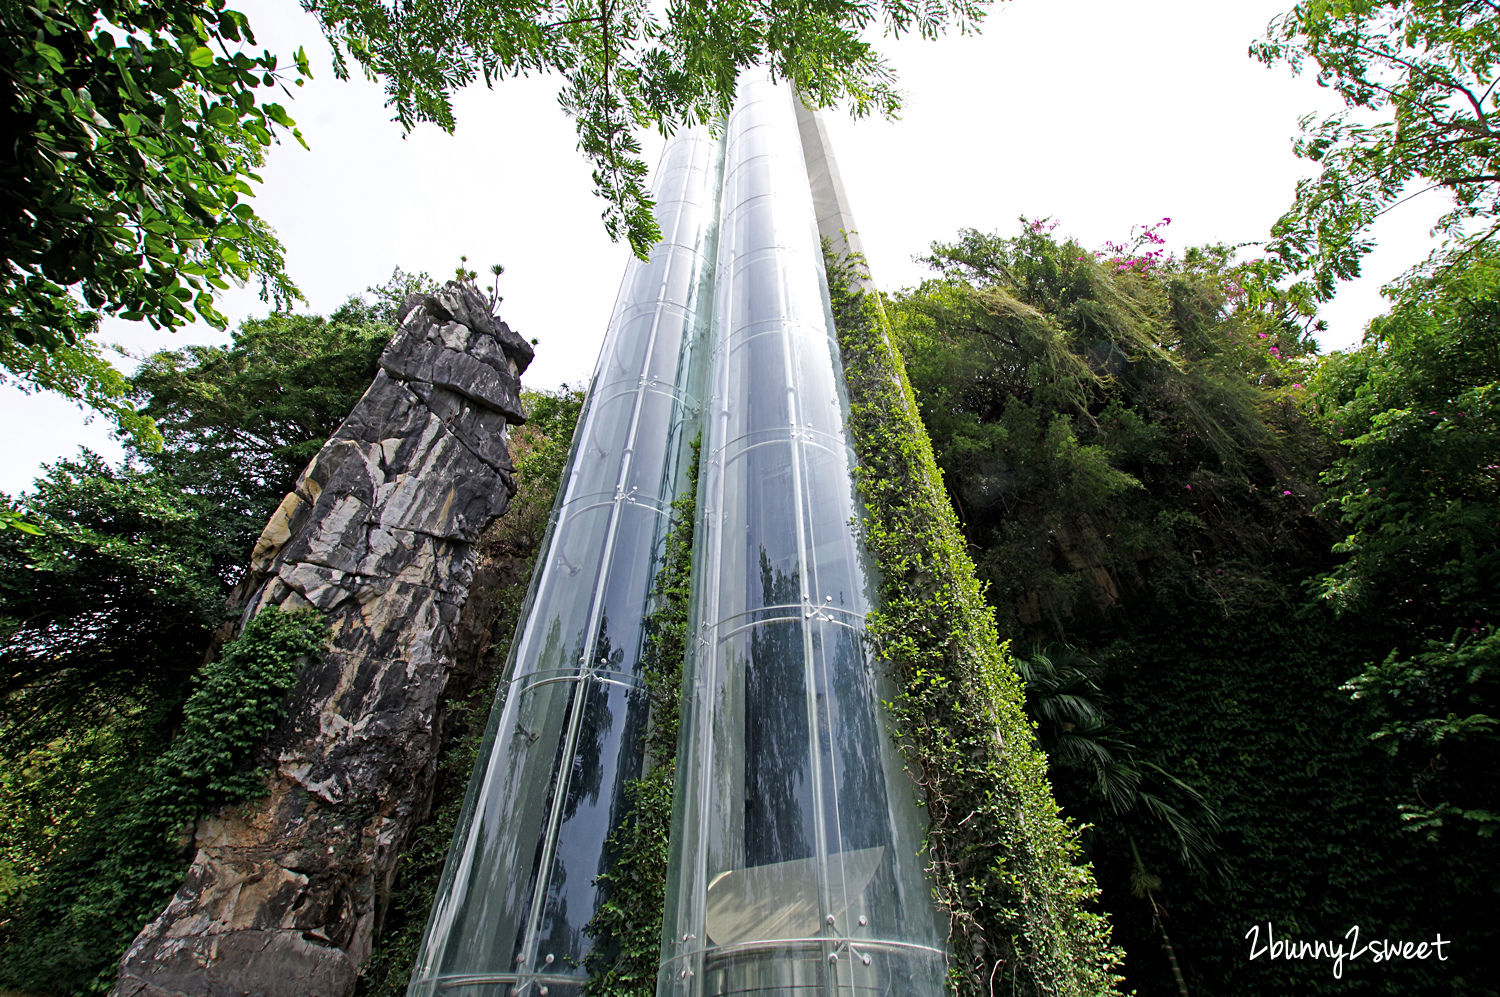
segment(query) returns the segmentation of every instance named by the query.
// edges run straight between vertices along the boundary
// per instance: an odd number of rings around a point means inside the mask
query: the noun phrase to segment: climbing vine
[[[646,738],[647,774],[625,786],[627,817],[606,842],[613,861],[600,879],[606,897],[588,927],[596,945],[589,957],[590,978],[586,992],[591,997],[648,997],[655,993],[664,908],[683,661],[686,655],[699,452],[699,441],[694,440],[687,488],[673,503],[673,525],[668,536],[664,561],[655,581],[654,596],[657,607],[646,620],[647,637],[643,671],[650,698],[651,723]]]
[[[314,612],[286,613],[272,607],[250,620],[238,638],[225,645],[218,659],[203,668],[185,705],[183,722],[166,751],[135,780],[119,772],[113,796],[80,839],[46,869],[18,915],[3,928],[0,984],[39,993],[106,993],[113,987],[119,955],[180,884],[184,867],[192,855],[192,821],[262,793],[265,773],[254,765],[254,748],[284,714],[283,699],[305,661],[324,652],[327,636],[323,618]]]
[[[890,705],[898,743],[924,794],[929,818],[927,852],[936,900],[950,918],[950,986],[957,995],[982,995],[996,991],[1053,995],[1103,994],[1113,990],[1120,953],[1110,943],[1108,922],[1086,908],[1098,894],[1090,871],[1077,863],[1078,845],[1049,790],[1045,758],[1035,747],[1032,726],[1023,712],[1023,690],[982,594],[900,360],[890,341],[878,299],[860,290],[861,261],[835,258],[825,250],[829,289],[851,403],[850,430],[860,463],[856,476],[867,510],[864,536],[882,574],[880,609],[868,618],[868,629],[901,690]]]

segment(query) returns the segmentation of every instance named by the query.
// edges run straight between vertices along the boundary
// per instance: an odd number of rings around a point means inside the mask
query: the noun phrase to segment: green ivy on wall
[[[199,675],[184,709],[184,722],[165,752],[130,785],[123,779],[114,798],[64,854],[46,868],[16,917],[3,927],[0,984],[38,993],[107,993],[114,984],[119,955],[177,888],[192,854],[191,824],[198,818],[262,794],[265,774],[252,764],[255,747],[285,714],[283,701],[304,662],[323,653],[328,638],[322,616],[311,612],[285,613],[274,607],[255,616]]]
[[[1033,726],[1024,714],[1022,688],[983,596],[898,355],[890,341],[879,301],[857,287],[862,262],[825,256],[833,310],[851,402],[850,430],[860,463],[856,476],[866,505],[865,537],[881,571],[881,609],[868,618],[869,631],[901,691],[890,705],[898,744],[925,797],[929,817],[928,858],[937,901],[951,918],[951,988],[962,996],[1006,992],[1055,996],[1111,993],[1120,952],[1110,944],[1108,922],[1087,908],[1097,894],[1091,872],[1079,864],[1075,833],[1061,817],[1047,780],[1045,758],[1034,745]]]
[[[1050,235],[1047,223],[1029,223],[1011,238],[965,230],[926,257],[936,276],[883,303],[958,517],[1003,635],[1025,641],[1053,791],[1067,816],[1091,824],[1082,838],[1116,942],[1126,950],[1124,987],[1143,995],[1270,993],[1299,997],[1352,993],[1469,992],[1485,974],[1495,929],[1460,912],[1495,907],[1492,848],[1441,806],[1462,783],[1493,796],[1492,769],[1441,721],[1459,705],[1486,716],[1483,636],[1494,611],[1448,583],[1493,571],[1495,545],[1474,541],[1494,524],[1493,445],[1474,388],[1495,381],[1493,277],[1487,260],[1405,292],[1359,350],[1325,356],[1275,307],[1245,296],[1244,275],[1224,246],[1130,261]],[[1252,959],[1246,930],[1269,923],[1279,938],[1340,939],[1355,923],[1384,937],[1451,941],[1446,960],[1354,961],[1335,979],[1328,962]],[[1436,835],[1419,819],[1408,800],[1444,820]],[[1068,655],[1069,668],[1036,667],[1055,649]],[[1080,696],[1103,716],[1092,721],[1078,708]],[[1494,585],[1467,589],[1490,600]]]
[[[655,581],[654,596],[657,607],[648,618],[644,674],[650,697],[650,727],[646,736],[647,774],[626,786],[627,816],[608,841],[611,870],[600,877],[606,898],[588,927],[596,945],[589,957],[590,978],[585,991],[590,997],[650,997],[655,993],[663,923],[668,852],[679,727],[682,668],[686,657],[700,441],[693,441],[688,487],[673,503],[673,525],[667,539],[665,559]]]

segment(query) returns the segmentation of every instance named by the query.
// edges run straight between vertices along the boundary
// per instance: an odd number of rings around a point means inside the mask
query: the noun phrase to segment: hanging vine
[[[586,992],[590,997],[650,997],[655,994],[663,919],[678,730],[682,669],[686,655],[699,452],[699,441],[694,440],[687,488],[673,503],[673,525],[667,539],[665,559],[655,581],[654,596],[657,607],[646,620],[647,637],[643,671],[650,699],[650,726],[646,736],[646,774],[626,785],[627,817],[608,839],[609,871],[598,877],[606,897],[587,928],[595,943],[587,962],[590,976]]]
[[[859,461],[856,477],[866,506],[865,540],[881,571],[881,608],[868,618],[868,629],[901,691],[890,705],[895,737],[925,797],[929,820],[927,851],[935,898],[950,919],[950,987],[957,995],[988,995],[998,990],[1035,995],[1092,995],[1113,992],[1120,952],[1111,945],[1106,918],[1087,909],[1098,893],[1090,869],[1079,864],[1075,834],[1060,815],[1046,776],[1046,764],[1023,710],[1024,692],[984,600],[898,354],[890,342],[879,300],[861,289],[862,261],[834,257],[825,244],[825,264],[851,405],[849,427]]]

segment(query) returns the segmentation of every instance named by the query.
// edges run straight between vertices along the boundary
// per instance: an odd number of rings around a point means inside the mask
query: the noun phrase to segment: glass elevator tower
[[[413,997],[571,997],[584,991],[589,922],[602,898],[595,880],[611,861],[604,841],[623,816],[622,785],[639,774],[647,698],[636,671],[672,500],[683,485],[687,441],[702,432],[691,643],[687,660],[658,995],[782,995],[934,997],[944,991],[945,941],[922,870],[920,810],[885,727],[881,702],[891,696],[863,636],[875,585],[857,533],[860,509],[844,422],[848,411],[822,263],[818,224],[848,227],[826,192],[842,197],[826,146],[784,87],[748,79],[720,138],[692,131],[669,142],[656,181],[657,212],[665,237],[646,264],[632,263],[622,286],[523,624],[460,822],[409,993]]]
[[[648,696],[640,672],[652,586],[662,560],[672,502],[685,485],[690,444],[697,432],[716,229],[721,143],[700,130],[677,136],[662,155],[654,190],[663,238],[646,262],[629,263],[578,428],[547,538],[541,547],[528,605],[488,727],[408,991],[410,997],[571,997],[581,992],[591,940],[585,929],[601,898],[593,880],[607,869],[606,838],[625,816],[624,785],[642,774],[642,739],[648,719]]]
[[[943,993],[945,935],[938,927],[919,856],[922,832],[912,788],[884,728],[881,701],[890,697],[863,636],[874,587],[856,526],[861,507],[853,480],[854,457],[843,425],[848,411],[806,167],[790,93],[764,82],[742,82],[740,99],[728,121],[708,402],[706,406],[694,577],[696,637],[686,670],[659,995],[882,995],[912,997]]]

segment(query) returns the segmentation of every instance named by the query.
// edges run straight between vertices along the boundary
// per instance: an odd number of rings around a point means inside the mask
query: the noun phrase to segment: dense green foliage
[[[6,709],[0,722],[0,743],[15,751],[36,747],[122,711],[128,714],[132,703],[181,698],[180,686],[200,663],[209,633],[225,618],[224,587],[215,570],[229,558],[217,517],[181,490],[176,480],[149,467],[111,468],[97,457],[86,453],[78,460],[55,464],[20,505],[39,533],[0,532],[0,653]]]
[[[246,322],[230,347],[194,347],[149,358],[135,380],[135,390],[150,395],[144,410],[156,419],[164,440],[160,450],[132,449],[124,468],[111,468],[92,455],[58,463],[13,508],[39,529],[38,534],[0,531],[0,692],[7,696],[0,742],[42,744],[66,730],[101,722],[133,701],[182,703],[183,683],[199,666],[211,632],[226,618],[225,595],[243,571],[250,550],[269,516],[323,440],[333,431],[374,377],[377,356],[392,332],[388,325],[288,315]]]
[[[1230,612],[1262,598],[1258,557],[1290,568],[1298,563],[1306,511],[1317,498],[1316,474],[1329,447],[1317,432],[1300,432],[1306,347],[1292,331],[1255,311],[1232,308],[1223,252],[1200,250],[1167,273],[1100,258],[1076,245],[1056,241],[1034,222],[1013,240],[966,231],[956,244],[935,246],[930,260],[940,276],[899,300],[891,316],[936,447],[945,482],[977,551],[978,568],[999,610],[1002,636],[1067,638],[1076,623],[1115,603],[1122,587],[1147,586]]]
[[[647,634],[642,671],[650,698],[650,725],[645,738],[646,774],[625,785],[626,816],[606,844],[612,858],[609,871],[601,876],[605,900],[588,926],[596,947],[590,952],[590,978],[585,992],[592,997],[651,997],[656,993],[668,869],[668,851],[679,731],[682,670],[687,653],[700,441],[695,439],[687,486],[672,505],[673,522],[666,541],[665,557],[653,585],[655,608],[645,621]]]
[[[1474,975],[1490,929],[1465,918],[1462,911],[1485,908],[1475,872],[1488,864],[1480,854],[1435,848],[1401,831],[1393,802],[1399,784],[1384,756],[1372,748],[1341,685],[1373,644],[1367,636],[1315,617],[1300,618],[1284,604],[1224,617],[1183,606],[1140,604],[1122,607],[1121,617],[1098,638],[1115,704],[1113,717],[1146,757],[1167,765],[1198,788],[1221,822],[1214,836],[1224,873],[1201,876],[1181,862],[1176,840],[1145,825],[1129,826],[1147,870],[1161,881],[1150,904],[1133,893],[1136,865],[1128,843],[1108,824],[1097,829],[1091,850],[1112,922],[1125,949],[1127,982],[1142,995],[1177,993],[1161,948],[1159,924],[1168,930],[1191,993],[1270,993],[1291,995],[1461,993]],[[1449,962],[1348,963],[1337,980],[1328,961],[1251,960],[1247,930],[1270,923],[1279,938],[1339,940],[1357,923],[1367,936],[1431,941],[1437,931],[1451,941]]]
[[[213,812],[227,803],[252,796],[263,786],[263,773],[245,770],[244,762],[284,713],[282,698],[297,676],[303,658],[320,654],[326,643],[325,626],[315,613],[285,613],[277,609],[257,614],[195,678],[195,687],[184,706],[182,727],[156,765],[163,775],[160,802],[180,820]]]
[[[1411,782],[1401,809],[1409,825],[1451,842],[1441,829],[1490,838],[1500,820],[1500,791],[1493,776],[1500,761],[1500,533],[1500,255],[1487,250],[1461,270],[1409,284],[1392,312],[1373,323],[1363,349],[1329,359],[1314,382],[1319,406],[1339,437],[1342,453],[1324,476],[1328,511],[1338,519],[1342,561],[1318,579],[1317,591],[1347,619],[1379,615],[1402,630],[1386,654],[1353,679],[1350,687],[1369,709],[1380,744],[1401,762]]]
[[[246,18],[219,0],[104,0],[4,0],[0,7],[0,128],[8,152],[0,165],[0,368],[25,383],[61,390],[129,419],[121,377],[83,337],[95,329],[100,311],[175,329],[199,317],[221,328],[226,320],[214,307],[215,290],[257,276],[267,296],[283,304],[297,294],[285,275],[281,247],[247,201],[265,152],[281,128],[301,139],[281,105],[259,99],[260,91],[280,85],[278,62],[270,53],[246,54],[239,49],[254,42]]]
[[[1048,757],[1050,776],[1060,798],[1074,802],[1070,816],[1083,822],[1085,843],[1104,825],[1117,832],[1142,822],[1167,833],[1163,836],[1176,840],[1179,860],[1198,871],[1223,862],[1212,836],[1220,821],[1196,788],[1142,755],[1111,715],[1112,703],[1099,684],[1100,665],[1067,646],[1057,646],[1013,658],[1025,686],[1027,714],[1036,722],[1039,745]]]
[[[854,113],[894,113],[900,104],[892,73],[863,33],[877,22],[889,36],[915,31],[929,39],[952,25],[961,31],[975,30],[990,0],[937,0],[919,5],[898,0],[855,0],[834,4],[765,4],[734,0],[704,4],[670,4],[662,10],[641,2],[588,4],[565,0],[496,4],[454,0],[394,5],[374,0],[308,0],[303,4],[320,19],[338,57],[338,71],[346,74],[345,57],[352,57],[369,75],[382,77],[399,120],[407,127],[425,120],[453,129],[451,93],[481,78],[487,85],[515,76],[552,71],[563,79],[559,103],[577,122],[580,149],[593,165],[596,193],[606,201],[605,224],[612,238],[626,237],[642,259],[660,234],[652,214],[636,130],[654,126],[666,131],[728,111],[740,73],[764,65],[820,107],[847,102]]]
[[[527,423],[511,431],[508,447],[514,465],[517,490],[504,516],[495,522],[481,540],[481,566],[475,580],[488,590],[470,596],[485,599],[485,627],[492,641],[475,651],[482,658],[473,669],[461,667],[449,685],[443,725],[444,734],[428,820],[415,829],[398,868],[382,928],[369,961],[360,970],[358,997],[400,997],[405,994],[448,851],[515,633],[521,621],[535,558],[546,530],[584,395],[565,386],[556,392],[524,392]]]
[[[1491,621],[1500,610],[1500,512],[1495,505],[1500,476],[1500,256],[1491,253],[1446,281],[1423,281],[1407,289],[1396,310],[1374,321],[1362,349],[1330,357],[1313,381],[1318,406],[1340,440],[1340,455],[1324,477],[1329,510],[1340,520],[1342,562],[1321,580],[1321,594],[1345,611],[1367,611],[1375,605],[1429,636],[1446,636],[1452,625]]]
[[[1223,252],[1195,250],[1182,259],[1090,252],[1031,223],[1011,240],[970,232],[930,256],[938,277],[890,302],[892,321],[944,475],[1006,637],[1035,642],[1066,640],[1078,651],[1065,663],[1028,656],[1029,690],[1064,812],[1094,822],[1085,839],[1132,986],[1139,993],[1428,993],[1479,985],[1478,959],[1495,944],[1494,928],[1459,915],[1494,905],[1494,863],[1472,834],[1490,812],[1494,694],[1489,643],[1493,598],[1494,436],[1481,424],[1485,386],[1496,379],[1489,265],[1450,270],[1423,285],[1359,353],[1316,359],[1276,309],[1250,304]],[[1340,940],[1354,923],[1380,937],[1453,941],[1447,962],[1350,963],[1336,980],[1328,962],[1249,959],[1248,929],[1272,923],[1279,938]],[[1469,830],[1427,837],[1403,833],[1402,796],[1453,801],[1442,813],[1407,812],[1423,827],[1470,810]],[[1157,796],[1189,825],[1150,804],[1127,806],[1130,788]],[[1368,719],[1350,691],[1388,712]],[[1401,743],[1395,763],[1377,744]],[[1425,903],[1410,903],[1420,881]]]
[[[35,871],[36,882],[0,928],[0,985],[19,987],[33,993],[107,993],[114,984],[119,955],[178,887],[190,850],[192,822],[229,804],[255,797],[264,787],[264,774],[253,766],[253,749],[279,719],[281,702],[306,657],[321,654],[327,641],[324,623],[316,614],[286,614],[274,608],[254,617],[213,663],[203,668],[184,706],[182,726],[170,740],[157,733],[146,765],[107,744],[92,759],[96,767],[83,782],[88,814],[74,814],[76,826],[65,849]],[[107,729],[92,734],[97,740],[108,737]]]
[[[1079,865],[1076,836],[1059,814],[1023,703],[1023,689],[981,590],[943,486],[898,353],[893,349],[879,301],[856,289],[854,266],[829,257],[829,284],[850,399],[850,430],[858,460],[857,481],[866,506],[865,537],[881,575],[879,609],[866,621],[880,659],[889,668],[899,691],[890,706],[895,735],[924,795],[929,820],[927,847],[936,900],[951,919],[950,985],[957,994],[987,995],[998,984],[1005,992],[1054,995],[1100,994],[1112,991],[1117,951],[1111,948],[1106,920],[1086,908],[1098,893],[1089,870]]]
[[[356,301],[329,320],[280,314],[245,324],[229,347],[160,354],[147,360],[133,386],[161,426],[162,448],[131,447],[124,467],[111,467],[92,454],[53,465],[29,493],[6,505],[32,525],[33,532],[0,531],[0,663],[4,663],[0,730],[0,910],[5,932],[0,978],[36,993],[67,993],[107,978],[125,945],[179,879],[185,856],[175,841],[180,825],[230,799],[253,795],[260,779],[242,766],[244,753],[274,713],[290,660],[307,651],[303,623],[275,632],[251,632],[205,669],[205,655],[233,615],[225,601],[262,526],[306,461],[367,388],[391,327],[371,320],[374,307]]]
[[[1500,136],[1490,118],[1500,107],[1495,87],[1500,47],[1500,10],[1488,0],[1306,0],[1273,21],[1265,39],[1252,46],[1252,53],[1265,63],[1286,62],[1296,71],[1313,62],[1319,84],[1335,89],[1347,109],[1319,122],[1304,118],[1297,154],[1320,165],[1319,175],[1299,182],[1293,208],[1274,225],[1269,257],[1258,269],[1270,278],[1299,277],[1289,291],[1309,313],[1312,301],[1331,299],[1340,280],[1358,275],[1361,258],[1374,247],[1369,230],[1378,217],[1401,200],[1432,190],[1443,190],[1454,204],[1438,225],[1452,237],[1475,232],[1470,220],[1483,220],[1478,232],[1487,240],[1500,222]]]

